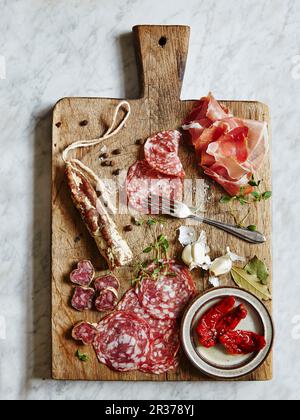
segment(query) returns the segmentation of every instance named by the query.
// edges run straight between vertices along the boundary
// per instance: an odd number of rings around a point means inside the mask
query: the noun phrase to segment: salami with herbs
[[[137,290],[140,303],[145,310],[152,318],[165,320],[166,319],[170,319],[174,320],[181,316],[187,304],[194,296],[196,292],[196,288],[190,273],[186,268],[172,261],[171,260],[164,268],[155,280],[150,277],[143,280]],[[154,271],[155,265],[151,264],[147,269],[148,272]]]
[[[120,283],[118,279],[113,275],[112,274],[109,274],[102,276],[95,279],[94,283],[94,287],[97,292],[99,292],[103,290],[103,289],[110,288],[108,287],[115,289],[117,292],[120,288]]]
[[[127,177],[126,187],[129,204],[131,207],[140,212],[146,214],[159,214],[154,207],[150,208],[149,209],[148,200],[151,195],[162,197],[167,200],[175,200],[182,201],[183,187],[182,179],[178,177],[171,177],[159,172],[150,166],[147,161],[143,160],[135,163],[129,170]]]
[[[118,301],[118,294],[117,290],[111,287],[107,287],[107,288],[101,290],[95,302],[95,307],[99,312],[106,311],[110,311],[114,310],[117,305]]]
[[[178,155],[179,147],[179,143],[182,137],[180,132],[176,130],[169,131],[165,131],[157,134],[149,138],[146,142],[144,146],[145,159],[152,168],[163,174],[170,176],[174,176],[184,178],[185,174],[183,167]]]
[[[70,277],[71,282],[78,285],[85,287],[88,287],[91,283],[93,279],[94,278],[95,272],[94,268],[91,262],[87,260],[82,260],[84,261],[81,261],[77,264],[77,268],[71,272]]]
[[[93,288],[88,288],[77,286],[79,287],[75,287],[74,292],[71,303],[73,308],[80,312],[91,309],[92,308],[93,300],[95,292]]]
[[[98,332],[93,345],[99,361],[105,364],[112,369],[122,372],[138,370],[141,365],[146,362],[150,352],[150,330],[148,324],[144,320],[133,313],[128,311],[116,311],[105,318],[97,325]]]
[[[86,345],[92,345],[97,334],[97,330],[95,326],[93,324],[86,322],[81,322],[74,326],[74,327],[72,331],[72,337],[77,341],[81,341]]]

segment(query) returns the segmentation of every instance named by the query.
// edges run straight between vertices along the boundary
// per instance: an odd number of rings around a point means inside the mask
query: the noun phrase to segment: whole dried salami
[[[114,275],[110,274],[106,274],[106,275],[99,277],[96,278],[94,282],[94,286],[95,290],[99,292],[102,291],[102,290],[110,287],[113,288],[118,291],[120,287],[120,283],[119,281]]]
[[[123,372],[139,369],[140,365],[146,362],[150,351],[150,333],[148,324],[141,318],[129,311],[116,311],[105,318],[97,325],[98,332],[93,344],[95,351],[100,362],[105,364],[112,369]]]
[[[86,322],[81,322],[79,323],[73,327],[72,333],[72,337],[77,341],[81,341],[86,345],[92,345],[96,335],[97,335],[97,331],[96,326],[90,323]]]
[[[151,213],[148,204],[148,198],[152,195],[162,197],[165,199],[174,200],[182,200],[183,186],[182,179],[178,177],[171,177],[159,172],[153,168],[145,160],[136,162],[129,170],[127,177],[126,186],[129,205],[136,210],[145,214]]]
[[[71,282],[78,285],[85,287],[88,287],[91,283],[94,277],[95,273],[94,267],[93,267],[92,263],[88,260],[84,260],[79,262],[78,261],[77,268],[71,272],[70,277]]]
[[[99,294],[95,302],[95,307],[99,312],[106,311],[110,311],[114,310],[117,305],[118,301],[118,294],[117,290],[111,287],[107,287],[106,289],[102,289]]]
[[[75,286],[74,292],[71,303],[73,308],[80,312],[91,309],[92,308],[93,300],[95,292],[94,289],[77,286],[76,288]]]
[[[137,290],[138,297],[141,305],[150,316],[156,319],[176,319],[182,314],[188,302],[192,299],[196,292],[196,289],[190,273],[186,268],[172,261],[171,260],[166,268],[167,273],[159,276],[157,280],[154,280],[150,277],[143,280]],[[147,269],[147,271],[151,271],[155,269],[155,265],[151,264]]]
[[[159,133],[149,138],[146,142],[144,146],[145,159],[151,167],[155,169],[159,172],[170,176],[174,176],[182,178],[185,176],[185,173],[178,155],[179,147],[179,143],[182,137],[180,132],[176,130],[171,130]]]

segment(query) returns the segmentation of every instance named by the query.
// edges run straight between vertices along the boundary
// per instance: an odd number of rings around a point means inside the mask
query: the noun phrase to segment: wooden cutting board
[[[105,264],[73,205],[64,177],[64,166],[61,156],[65,147],[76,140],[98,138],[111,123],[113,112],[120,99],[94,98],[64,98],[56,104],[53,114],[53,175],[52,210],[52,332],[53,336],[52,363],[53,378],[71,380],[193,381],[208,380],[191,365],[182,354],[180,367],[177,371],[157,376],[134,372],[124,374],[113,372],[97,361],[92,349],[87,347],[81,347],[71,339],[71,327],[80,320],[96,322],[100,319],[99,313],[92,311],[82,314],[72,309],[70,305],[72,286],[67,277],[78,260],[90,258],[99,273],[104,273],[106,269]],[[136,139],[145,139],[152,134],[162,130],[179,128],[183,120],[193,107],[194,100],[180,101],[180,95],[188,51],[190,28],[185,26],[136,26],[133,30],[139,61],[142,84],[141,98],[129,101],[132,108],[132,113],[126,126],[117,136],[102,143],[111,151],[117,148],[122,148],[122,155],[112,157],[116,164],[115,169],[127,169],[141,156],[141,146],[135,145]],[[204,228],[207,233],[213,257],[222,255],[227,246],[240,255],[250,258],[256,255],[263,259],[271,269],[271,202],[263,202],[252,206],[249,221],[266,234],[268,243],[258,246],[250,245],[218,230],[205,226],[197,226],[198,231]],[[207,180],[210,186],[205,209],[207,216],[228,222],[233,222],[228,206],[218,203],[223,192],[220,187]],[[268,107],[258,102],[242,102],[224,101],[237,117],[269,121]],[[113,178],[112,169],[102,167],[99,160],[101,146],[74,152],[73,156],[79,158],[103,178]],[[152,239],[151,232],[143,227],[135,227],[131,233],[122,233],[128,241],[135,255],[139,255]],[[203,178],[203,174],[197,167],[192,149],[183,146],[180,155],[189,179]],[[171,252],[175,255],[181,255],[175,231],[182,223],[173,219],[169,219],[164,231],[171,241]],[[248,376],[243,380],[267,380],[272,378],[272,361],[270,356],[266,363],[254,373]],[[259,174],[267,190],[271,189],[270,160],[269,156]],[[127,267],[116,272],[122,283],[122,293],[129,288],[132,271]],[[197,270],[193,275],[200,292],[208,287],[206,275]],[[130,222],[130,215],[118,215],[115,220],[121,232]],[[78,347],[90,356],[89,362],[83,364],[74,356]],[[223,285],[233,285],[229,276],[222,280]],[[236,207],[242,217],[247,209]],[[195,92],[196,98],[208,92]],[[201,77],[195,69],[195,77]],[[80,124],[85,120],[87,125]]]

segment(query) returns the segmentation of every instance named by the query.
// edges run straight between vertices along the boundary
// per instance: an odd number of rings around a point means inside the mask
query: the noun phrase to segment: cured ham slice
[[[185,177],[185,173],[178,155],[179,147],[179,143],[182,137],[179,131],[173,130],[175,131],[167,131],[159,133],[155,135],[147,140],[144,146],[145,159],[151,167],[155,169],[162,174],[179,177]]]
[[[183,129],[188,130],[198,158],[200,166],[204,169],[205,174],[209,176],[222,186],[231,195],[237,195],[242,187],[244,194],[253,192],[253,187],[248,186],[249,180],[254,173],[260,168],[268,149],[268,134],[267,123],[263,122],[236,118],[226,109],[219,104],[210,93],[207,97],[202,99],[198,102],[185,123]]]

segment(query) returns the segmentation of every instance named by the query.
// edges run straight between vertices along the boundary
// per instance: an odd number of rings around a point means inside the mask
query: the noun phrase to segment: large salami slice
[[[100,362],[105,364],[112,369],[124,372],[134,370],[138,370],[141,364],[146,362],[150,352],[150,333],[148,324],[141,318],[131,312],[125,311],[116,311],[98,323],[98,333],[94,341],[94,348]]]
[[[91,309],[92,308],[93,300],[95,292],[93,288],[78,287],[80,286],[76,287],[75,288],[71,303],[73,308],[80,312]]]
[[[117,290],[111,287],[107,287],[106,289],[102,289],[99,294],[95,302],[95,307],[99,312],[106,311],[110,311],[114,310],[117,305],[118,301],[118,294]]]
[[[108,274],[103,276],[95,278],[94,284],[95,290],[99,292],[109,287],[113,288],[118,291],[120,287],[120,283],[118,279],[113,275],[112,274]]]
[[[165,131],[157,134],[149,138],[146,142],[144,146],[145,159],[151,167],[155,169],[159,172],[166,175],[179,177],[183,178],[185,175],[181,162],[178,155],[179,145],[180,140],[182,136],[179,131],[173,130],[169,131]]]
[[[156,319],[175,319],[179,317],[187,304],[195,294],[196,290],[193,280],[189,271],[184,267],[171,261],[166,268],[167,273],[159,276],[157,280],[149,278],[143,280],[137,291],[140,303],[147,313]],[[155,270],[155,267],[152,263],[147,269],[147,271]]]
[[[182,201],[183,186],[182,179],[178,177],[171,177],[161,173],[154,169],[144,160],[136,162],[129,170],[126,185],[129,204],[131,207],[142,213],[147,214],[151,213],[148,204],[148,198],[152,195],[163,197],[167,200],[175,200]]]
[[[72,337],[77,341],[81,341],[86,345],[92,345],[97,334],[97,331],[96,326],[90,323],[86,322],[81,322],[74,326],[74,327],[72,331]]]
[[[161,374],[176,368],[178,364],[178,361],[176,357],[180,346],[179,336],[179,332],[178,328],[172,328],[165,332],[163,337],[158,338],[151,343],[151,351],[147,361],[140,366],[140,370],[147,373],[157,374]]]
[[[177,328],[177,324],[176,321],[169,319],[158,319],[152,318],[149,314],[141,305],[137,294],[134,289],[127,290],[127,292],[119,303],[116,309],[121,310],[130,311],[144,319],[148,324],[150,328],[150,336],[152,340],[161,339],[165,334],[168,331],[172,328]]]
[[[71,282],[73,283],[81,286],[88,287],[91,283],[94,277],[95,273],[94,267],[93,267],[92,263],[88,260],[84,260],[79,262],[78,261],[77,268],[71,272],[70,277]]]

